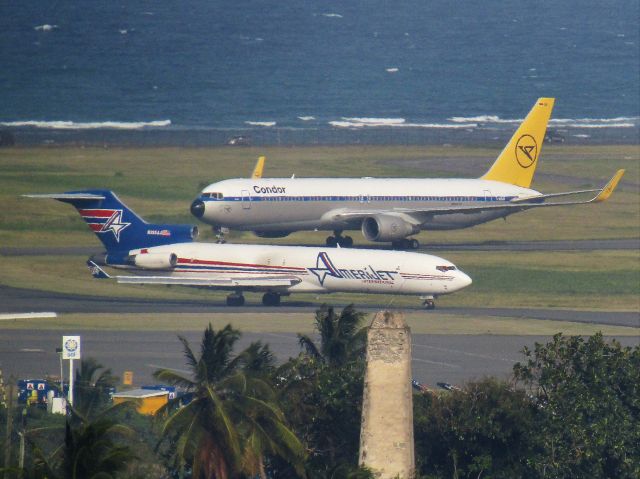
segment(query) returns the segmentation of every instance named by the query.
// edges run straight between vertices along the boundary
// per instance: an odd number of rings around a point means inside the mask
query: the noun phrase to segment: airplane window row
[[[435,268],[439,271],[444,272],[453,270],[457,270],[455,266],[438,266]]]
[[[206,198],[219,199],[223,199],[223,194],[218,192],[215,192],[211,193],[202,193],[202,197]]]
[[[361,202],[366,201],[370,202],[371,201],[475,201],[479,199],[476,197],[442,197],[420,196],[379,196],[365,197],[343,196],[275,196],[271,197],[261,197],[261,201],[359,201]]]

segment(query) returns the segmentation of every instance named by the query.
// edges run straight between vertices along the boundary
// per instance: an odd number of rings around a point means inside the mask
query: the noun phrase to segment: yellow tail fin
[[[536,103],[489,170],[481,179],[493,180],[528,188],[531,184],[546,132],[547,126],[554,104],[555,98],[539,98]]]
[[[263,171],[265,160],[265,156],[260,156],[253,170],[251,178],[253,179],[262,178]]]

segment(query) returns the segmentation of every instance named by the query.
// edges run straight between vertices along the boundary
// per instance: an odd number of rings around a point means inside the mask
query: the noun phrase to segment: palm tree
[[[111,369],[106,369],[93,358],[81,359],[79,370],[76,371],[74,393],[74,408],[81,414],[88,417],[95,415],[109,403],[109,391],[117,385],[118,378],[112,375]]]
[[[33,441],[37,436],[49,434],[60,428],[41,428],[29,431],[29,441],[33,448],[33,463],[21,473],[25,477],[56,479],[56,478],[73,479],[106,479],[113,478],[126,469],[130,462],[137,458],[130,447],[121,443],[123,438],[131,437],[134,433],[132,429],[117,422],[111,416],[122,410],[131,409],[134,403],[123,403],[108,408],[91,418],[70,407],[64,428],[64,442],[47,456]]]
[[[222,479],[238,477],[243,473],[253,476],[258,475],[265,477],[264,460],[267,454],[277,455],[291,461],[303,473],[304,448],[287,425],[268,377],[273,368],[274,358],[268,346],[256,341],[235,357],[231,353],[241,333],[229,325],[216,332],[210,324],[203,334],[199,358],[195,354],[184,337],[178,337],[183,344],[185,357],[191,370],[191,378],[166,369],[154,373],[159,380],[187,389],[193,393],[193,401],[174,413],[164,422],[163,437],[175,441],[178,462],[192,465],[192,477]]]
[[[332,306],[323,305],[315,314],[315,327],[320,335],[320,343],[318,347],[309,336],[298,334],[300,346],[305,349],[307,354],[314,358],[331,367],[339,367],[352,360],[363,356],[366,348],[366,329],[360,326],[366,314],[356,311],[353,305],[346,306],[338,315]]]

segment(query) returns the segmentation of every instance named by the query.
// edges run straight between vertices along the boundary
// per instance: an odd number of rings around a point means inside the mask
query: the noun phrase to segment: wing
[[[602,202],[609,198],[617,186],[625,171],[621,168],[602,189],[582,190],[540,195],[515,199],[507,203],[496,205],[481,205],[477,206],[471,205],[412,208],[401,208],[370,210],[341,210],[334,213],[330,218],[335,221],[346,221],[358,219],[380,214],[399,216],[409,223],[417,225],[421,223],[420,217],[424,216],[443,215],[455,213],[477,213],[486,211],[505,210],[513,212],[534,208],[543,207],[575,205]],[[569,201],[557,201],[547,202],[548,199],[588,194],[589,193],[598,193],[590,199]]]
[[[142,276],[124,275],[115,277],[118,283],[129,284],[149,284],[172,285],[206,287],[225,289],[235,289],[240,288],[246,290],[284,290],[301,282],[300,278],[292,276],[254,277],[232,278],[228,277],[210,278],[185,277],[167,276]]]

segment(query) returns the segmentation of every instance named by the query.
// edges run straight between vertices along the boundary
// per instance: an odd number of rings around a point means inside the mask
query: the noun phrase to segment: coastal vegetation
[[[156,378],[192,394],[192,401],[180,407],[175,399],[151,418],[139,415],[131,402],[110,406],[108,390],[117,383],[109,370],[92,360],[83,360],[77,374],[75,405],[66,416],[46,415],[36,406],[23,409],[0,407],[4,449],[9,451],[2,471],[5,478],[132,478],[144,477],[173,478],[369,478],[372,472],[357,467],[365,356],[364,316],[351,306],[340,310],[325,305],[315,312],[315,335],[299,334],[300,354],[277,366],[267,343],[253,342],[239,352],[236,348],[242,333],[229,325],[216,330],[209,324],[197,349],[179,337],[188,369],[185,373],[170,369],[156,371]],[[446,477],[539,478],[594,477],[633,478],[640,473],[640,346],[624,347],[597,334],[587,338],[557,334],[549,341],[524,350],[524,360],[514,365],[510,381],[487,378],[448,391],[416,390],[413,399],[417,477],[426,479]],[[26,439],[24,466],[19,468],[19,434]],[[7,432],[8,413],[13,417],[13,429]]]

